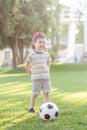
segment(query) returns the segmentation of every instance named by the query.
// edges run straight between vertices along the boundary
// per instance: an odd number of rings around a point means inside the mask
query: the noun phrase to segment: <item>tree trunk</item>
[[[16,44],[14,36],[10,37],[7,38],[9,39],[7,39],[9,43],[10,47],[12,51],[12,63],[13,69],[16,69],[17,67],[17,53]]]
[[[17,69],[17,58],[16,47],[14,43],[13,44],[12,48],[13,58],[13,69]]]
[[[19,40],[18,48],[19,50],[19,64],[23,64],[24,61],[23,56],[23,50],[24,46],[23,45],[22,40]]]
[[[12,42],[12,46],[11,49],[12,47],[13,59],[13,69],[17,69],[18,62],[19,58],[17,57],[19,57],[18,44],[18,33],[16,33],[15,37],[14,37]]]

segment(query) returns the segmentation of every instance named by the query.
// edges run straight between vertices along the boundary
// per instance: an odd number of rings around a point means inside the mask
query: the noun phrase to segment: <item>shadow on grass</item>
[[[15,82],[21,82],[19,83],[29,82],[27,83],[31,82],[31,78],[29,74],[27,73],[10,73],[6,72],[5,74],[0,74],[0,87],[1,85],[1,84],[5,84],[6,82],[6,84],[10,83],[14,83],[15,85]]]
[[[67,72],[70,71],[87,71],[87,64],[81,63],[69,63],[63,64],[53,63],[51,66],[51,71],[59,71],[57,72],[62,71],[66,72],[65,71]]]
[[[10,69],[4,73],[8,74],[19,73],[26,73],[26,71],[24,67],[18,67],[17,69],[13,70],[14,69]]]
[[[45,121],[41,119],[40,118],[37,112],[36,114],[28,113],[27,112],[23,114],[15,118],[14,118],[8,122],[6,123],[11,125],[9,126],[8,126],[4,129],[7,130],[43,130],[47,129],[54,130],[52,129],[57,130],[59,129],[59,127],[58,120]]]

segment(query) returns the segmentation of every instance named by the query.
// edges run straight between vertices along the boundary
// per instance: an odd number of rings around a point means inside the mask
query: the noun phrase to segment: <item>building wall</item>
[[[0,67],[6,65],[7,64],[8,65],[12,65],[12,58],[13,58],[12,54],[12,50],[10,48],[6,48],[2,50],[0,50]],[[31,50],[28,48],[24,48],[23,52],[24,51],[23,53],[24,59],[26,54],[27,56],[26,51],[28,54]]]
[[[57,57],[59,57],[55,60],[60,62],[64,62],[68,63],[69,59],[66,58],[67,54],[67,47],[65,47],[62,45],[58,50]],[[81,61],[83,54],[83,49],[84,45],[82,44],[76,44],[75,47],[74,62],[81,62]],[[72,50],[71,49],[71,51],[72,51]]]
[[[8,63],[10,65],[12,61],[12,52],[10,48],[7,48],[3,50],[0,50],[0,67],[5,64]]]

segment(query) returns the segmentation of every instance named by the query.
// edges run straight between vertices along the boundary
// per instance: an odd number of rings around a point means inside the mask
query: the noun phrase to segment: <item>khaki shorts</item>
[[[41,79],[39,80],[33,80],[32,85],[32,94],[34,94],[38,95],[41,91],[41,89],[43,93],[49,92],[48,93],[51,91],[51,87],[50,80],[48,79]]]

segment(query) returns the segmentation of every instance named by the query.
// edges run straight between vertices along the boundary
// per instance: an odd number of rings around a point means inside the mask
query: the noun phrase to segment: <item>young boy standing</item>
[[[35,113],[35,105],[36,99],[41,90],[42,90],[44,98],[44,102],[48,102],[50,100],[49,97],[49,92],[51,91],[50,76],[49,70],[51,61],[51,58],[48,52],[46,51],[45,50],[46,41],[46,37],[44,33],[40,32],[38,32],[34,34],[32,41],[32,46],[33,50],[27,57],[25,61],[25,67],[27,72],[31,75],[32,83],[32,94],[30,103],[30,107],[29,112],[33,113],[34,111]]]

